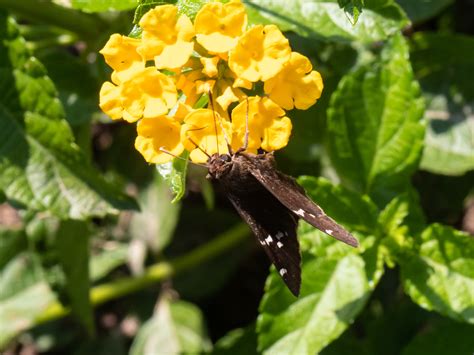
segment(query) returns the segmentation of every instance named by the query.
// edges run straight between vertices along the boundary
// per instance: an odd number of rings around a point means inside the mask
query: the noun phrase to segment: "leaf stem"
[[[212,258],[233,247],[242,241],[249,233],[248,227],[242,223],[239,224],[200,247],[183,256],[174,259],[170,261],[165,261],[152,265],[145,270],[144,274],[137,277],[128,277],[93,287],[90,293],[91,305],[96,306],[106,302],[135,292],[145,288],[181,272],[183,272]],[[31,326],[36,326],[40,324],[66,316],[70,313],[70,309],[57,302],[48,307],[35,321]]]
[[[104,31],[106,24],[100,20],[97,16],[85,13],[58,5],[48,1],[30,0],[0,0],[0,6],[18,14],[33,21],[55,26],[65,29],[77,34],[81,37],[86,38],[95,38]]]

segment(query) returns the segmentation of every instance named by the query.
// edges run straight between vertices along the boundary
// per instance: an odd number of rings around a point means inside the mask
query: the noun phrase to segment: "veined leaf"
[[[165,180],[170,187],[175,196],[172,202],[177,202],[184,196],[187,170],[188,162],[189,152],[185,151],[181,156],[182,159],[175,158],[173,161],[165,164],[160,164],[156,165],[157,169],[159,173]]]
[[[276,24],[284,31],[293,31],[303,36],[311,36],[322,37],[334,41],[350,41],[355,40],[366,43],[382,40],[399,31],[408,24],[408,20],[403,12],[397,4],[391,1],[370,1],[358,19],[355,25],[348,21],[346,17],[342,16],[337,0],[294,0],[290,7],[287,0],[249,0],[245,2],[248,9],[250,23]]]
[[[63,109],[59,101],[53,84],[47,76],[43,67],[36,59],[29,54],[13,20],[0,13],[0,38],[4,38],[0,45],[0,70],[2,74],[0,90],[4,93],[0,99],[0,183],[8,199],[25,205],[34,210],[47,210],[60,217],[78,219],[95,216],[103,216],[109,213],[117,213],[120,209],[136,208],[134,201],[112,186],[107,184],[96,170],[91,167],[75,142],[70,128],[65,119]]]
[[[433,310],[457,320],[474,324],[474,240],[468,235],[447,226],[435,224],[428,227],[421,236],[419,250],[408,254],[400,263],[404,287],[409,296],[422,307],[429,310]]]
[[[421,121],[424,105],[421,97],[418,83],[414,80],[412,71],[408,58],[408,48],[402,36],[395,36],[385,47],[379,62],[369,66],[365,66],[343,78],[332,98],[328,113],[328,135],[331,160],[342,180],[347,184],[372,197],[378,204],[383,206],[397,194],[406,190],[409,183],[409,177],[417,167],[423,145],[424,125]]]

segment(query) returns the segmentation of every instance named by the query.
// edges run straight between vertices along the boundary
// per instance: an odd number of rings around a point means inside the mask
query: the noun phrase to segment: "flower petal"
[[[290,58],[291,49],[287,40],[276,26],[272,25],[264,26],[260,25],[252,28],[243,35],[234,49],[230,52],[229,59],[229,66],[234,73],[241,78],[253,82],[260,80],[265,81],[273,77],[281,71],[284,65]]]
[[[238,1],[232,1],[225,4],[218,2],[209,3],[203,6],[196,16],[195,20],[196,38],[199,44],[212,53],[222,53],[227,52],[233,48],[247,26],[247,17],[244,5]]]
[[[178,156],[183,152],[184,148],[180,141],[180,124],[172,118],[164,116],[153,118],[145,118],[139,121],[137,128],[138,135],[135,141],[135,148],[142,154],[146,161],[150,163],[161,164],[173,160],[174,156]],[[162,148],[173,155],[161,151],[160,148]]]

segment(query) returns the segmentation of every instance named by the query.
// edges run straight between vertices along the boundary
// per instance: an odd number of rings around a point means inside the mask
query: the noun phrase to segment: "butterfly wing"
[[[278,171],[274,165],[273,155],[268,153],[254,157],[245,154],[241,154],[252,166],[250,170],[251,174],[272,194],[285,206],[293,213],[321,231],[351,246],[356,247],[359,245],[358,240],[340,225],[324,213],[324,211],[307,196],[303,188],[292,178]]]
[[[291,212],[261,185],[257,190],[253,189],[251,193],[251,199],[247,194],[244,198],[237,193],[229,191],[227,196],[243,220],[248,224],[285,283],[290,290],[295,296],[299,295],[301,280],[301,259],[298,240],[296,235],[297,219]]]

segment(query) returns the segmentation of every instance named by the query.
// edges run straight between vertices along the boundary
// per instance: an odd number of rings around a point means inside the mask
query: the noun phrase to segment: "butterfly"
[[[222,127],[229,153],[223,154],[217,153],[210,155],[202,149],[189,137],[190,141],[208,157],[208,161],[204,165],[208,170],[208,178],[220,184],[224,193],[242,218],[250,227],[286,285],[295,296],[299,295],[301,284],[301,257],[299,243],[297,237],[297,226],[300,218],[318,229],[334,238],[354,247],[358,247],[358,241],[354,236],[328,216],[322,209],[307,196],[304,190],[292,177],[288,176],[277,170],[273,152],[268,152],[257,154],[246,152],[248,145],[248,111],[247,113],[246,128],[243,146],[234,152]],[[214,125],[217,141],[217,119],[214,112]],[[210,94],[210,102],[213,107],[213,100]]]
[[[273,153],[254,154],[248,153],[241,148],[237,152],[228,154],[213,154],[208,161],[209,178],[218,182],[222,187],[224,192],[243,220],[248,224],[290,291],[298,297],[301,284],[301,258],[299,244],[297,237],[297,225],[300,218],[328,235],[353,247],[358,247],[358,241],[354,236],[324,213],[324,211],[307,196],[304,190],[292,177],[288,176],[277,170]]]

